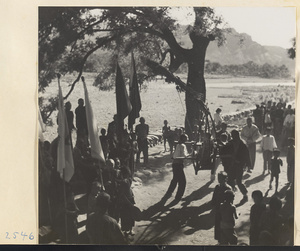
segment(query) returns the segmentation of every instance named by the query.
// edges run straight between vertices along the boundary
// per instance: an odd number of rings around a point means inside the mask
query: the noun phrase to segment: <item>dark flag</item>
[[[119,64],[117,62],[116,81],[116,96],[117,110],[118,120],[119,118],[122,125],[123,120],[127,117],[132,109],[132,107],[128,95],[123,77]]]
[[[140,116],[139,113],[141,109],[141,102],[137,77],[136,71],[134,57],[132,52],[131,54],[132,58],[131,67],[130,85],[130,90],[129,94],[130,100],[132,107],[132,109],[129,115],[128,122],[128,127],[131,131],[133,128],[133,124],[135,124],[135,119],[139,117]]]

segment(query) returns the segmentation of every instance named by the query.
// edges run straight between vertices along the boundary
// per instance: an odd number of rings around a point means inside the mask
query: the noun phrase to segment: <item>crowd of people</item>
[[[275,180],[275,193],[270,200],[268,206],[264,203],[264,198],[261,190],[257,190],[253,191],[252,196],[254,203],[250,211],[250,222],[249,245],[291,245],[293,238],[293,217],[283,218],[279,212],[282,206],[282,202],[278,197],[279,174],[283,165],[283,161],[280,157],[281,152],[277,145],[287,153],[286,159],[287,167],[287,183],[292,190],[294,181],[295,149],[294,133],[295,127],[295,112],[289,104],[287,108],[280,103],[279,104],[268,102],[268,104],[257,105],[253,112],[254,124],[251,117],[247,117],[247,124],[242,128],[240,133],[236,130],[232,130],[230,136],[226,131],[227,125],[222,119],[218,108],[214,117],[217,126],[221,128],[216,134],[216,138],[220,141],[218,145],[221,162],[224,168],[218,175],[219,184],[215,188],[212,201],[215,211],[215,239],[222,245],[236,245],[238,240],[235,230],[235,221],[238,217],[236,212],[236,208],[233,204],[236,190],[235,186],[236,184],[244,196],[241,202],[248,201],[247,190],[242,181],[243,173],[246,169],[250,174],[255,166],[256,146],[259,140],[264,160],[262,172],[262,176],[270,174],[270,181],[269,188],[271,191],[274,178]],[[283,240],[282,235],[286,230],[289,236],[287,240]]]
[[[265,175],[270,175],[269,190],[273,189],[272,184],[275,178],[275,193],[266,208],[261,190],[257,190],[252,193],[252,198],[255,204],[251,207],[250,220],[250,245],[280,245],[291,244],[293,238],[292,217],[288,219],[284,219],[279,213],[282,206],[282,202],[278,197],[279,175],[284,162],[280,157],[281,150],[277,146],[278,144],[286,154],[287,178],[287,184],[292,191],[294,180],[295,156],[294,123],[294,111],[289,105],[284,111],[280,103],[277,107],[273,102],[272,115],[271,123],[261,124],[263,125],[253,123],[252,117],[247,117],[247,124],[239,130],[233,129],[230,134],[227,130],[227,124],[223,121],[220,108],[218,108],[214,116],[216,129],[215,138],[209,133],[204,132],[198,125],[195,125],[192,135],[191,140],[195,142],[201,141],[201,146],[196,153],[201,154],[201,159],[202,163],[211,163],[206,161],[204,152],[208,149],[207,159],[216,159],[211,168],[215,172],[221,163],[224,171],[219,172],[218,177],[219,184],[215,188],[212,200],[215,212],[215,239],[222,245],[236,245],[238,241],[236,233],[234,229],[235,225],[235,221],[238,217],[233,203],[235,198],[236,186],[243,195],[240,205],[248,202],[248,192],[246,187],[243,183],[243,175],[246,170],[250,175],[255,167],[256,151],[256,146],[260,140],[260,145],[263,155],[263,160],[262,177],[265,178]],[[180,200],[184,192],[186,181],[183,169],[183,159],[187,157],[186,149],[181,145],[186,141],[186,137],[180,138],[173,157],[173,178],[163,200],[169,198],[178,183],[178,189],[175,198],[175,203]],[[162,129],[164,137],[164,146],[166,152],[166,143],[171,130],[166,120]],[[289,238],[286,243],[281,236],[286,229],[289,233]],[[257,121],[256,112],[252,111],[256,123]],[[280,124],[281,119],[282,121],[281,133],[278,133]],[[271,134],[277,131],[277,138]],[[282,116],[280,121],[278,113]],[[267,107],[266,112],[270,112]],[[171,145],[169,150],[172,152]]]
[[[77,217],[82,210],[76,206],[74,194],[79,184],[85,183],[87,221],[86,226],[87,237],[90,244],[127,244],[134,234],[133,229],[135,222],[141,215],[140,210],[136,207],[133,192],[131,188],[135,170],[136,163],[140,163],[140,155],[143,154],[144,164],[148,165],[149,127],[145,122],[145,118],[141,117],[133,132],[128,130],[118,119],[116,114],[107,129],[101,128],[100,140],[105,160],[104,164],[92,158],[88,137],[88,130],[83,99],[78,99],[78,106],[75,110],[76,128],[74,124],[74,116],[70,102],[65,103],[65,110],[70,134],[76,129],[77,137],[73,153],[75,173],[70,182],[63,182],[56,168],[57,158],[58,137],[51,142],[45,141],[39,143],[39,190],[40,226],[50,225],[55,233],[62,243],[79,243]],[[243,195],[242,203],[248,202],[248,192],[246,187],[243,183],[243,175],[245,171],[251,173],[255,167],[256,146],[260,139],[264,162],[261,174],[270,174],[270,190],[275,177],[275,192],[278,192],[278,181],[280,168],[283,164],[277,145],[284,146],[287,153],[288,181],[292,185],[294,181],[294,119],[294,110],[289,106],[285,109],[279,104],[257,106],[253,112],[254,124],[251,117],[247,118],[247,124],[240,130],[227,131],[227,124],[223,121],[220,108],[218,108],[214,117],[216,121],[216,133],[203,132],[201,124],[195,124],[190,137],[190,141],[196,142],[194,150],[186,146],[187,136],[183,127],[172,130],[165,119],[162,129],[162,135],[165,153],[168,145],[173,161],[172,165],[173,177],[162,201],[167,202],[178,185],[174,203],[178,203],[183,197],[186,186],[186,178],[184,172],[184,160],[196,154],[201,154],[202,165],[208,166],[215,173],[218,166],[222,164],[224,171],[219,172],[218,177],[219,183],[214,190],[212,202],[215,212],[215,238],[221,245],[237,244],[237,236],[234,229],[235,221],[238,217],[235,206],[233,204],[237,187]],[[282,206],[280,200],[276,196],[272,197],[268,208],[263,202],[262,192],[258,190],[251,193],[255,204],[251,207],[250,222],[250,245],[256,245],[268,243],[274,245],[282,244],[279,237],[284,221],[278,212]],[[201,149],[196,143],[201,141]],[[195,169],[196,175],[199,169]]]
[[[263,103],[260,105],[256,105],[256,109],[253,112],[254,121],[261,133],[265,133],[268,127],[272,127],[274,137],[275,137],[277,143],[280,143],[280,147],[284,147],[287,146],[287,141],[289,137],[295,137],[295,109],[292,109],[292,105],[279,102],[278,103],[270,101],[266,103],[268,104]]]
[[[57,170],[57,152],[59,137],[55,138],[51,143],[49,141],[39,142],[39,164],[40,210],[40,225],[51,225],[54,231],[62,243],[78,243],[77,220],[78,213],[82,211],[77,207],[74,197],[74,192],[83,181],[87,199],[87,223],[86,227],[89,244],[126,244],[134,234],[132,230],[136,218],[141,213],[135,205],[134,196],[131,187],[135,164],[140,161],[140,154],[143,153],[144,163],[148,163],[148,149],[147,136],[149,132],[149,126],[145,123],[145,119],[141,117],[140,122],[135,129],[135,133],[127,131],[119,122],[116,114],[107,129],[102,128],[99,138],[102,147],[105,163],[100,162],[92,157],[88,137],[88,128],[86,118],[86,113],[83,99],[78,99],[78,106],[75,110],[76,128],[74,124],[74,115],[72,111],[70,102],[65,103],[65,111],[71,139],[72,131],[77,130],[76,144],[73,149],[74,168],[75,172],[70,182],[63,182]],[[64,198],[64,189],[66,198]],[[67,219],[65,223],[64,216]]]

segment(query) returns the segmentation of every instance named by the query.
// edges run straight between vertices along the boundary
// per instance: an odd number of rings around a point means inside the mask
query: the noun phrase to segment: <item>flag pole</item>
[[[51,205],[50,202],[48,188],[47,191],[47,200],[49,215],[50,221],[52,225],[53,222],[52,213],[51,209]],[[38,164],[42,166],[42,169],[46,169],[46,167],[42,151],[40,145],[39,146],[39,156],[40,164]],[[42,144],[41,140],[39,138],[39,144]],[[41,182],[40,179],[39,182]]]
[[[63,188],[64,192],[63,190],[64,194],[64,203],[65,213],[64,211],[65,217],[65,229],[66,239],[66,243],[68,243],[68,234],[67,219],[67,208],[66,193],[65,177],[65,167],[63,170]]]
[[[62,171],[63,171],[63,183],[64,205],[65,227],[65,235],[66,243],[68,243],[68,237],[67,220],[67,206],[66,193],[65,176],[65,166]],[[60,78],[61,76],[58,72],[57,76],[58,80],[58,84],[60,87]],[[65,140],[61,138],[60,138],[60,140]]]

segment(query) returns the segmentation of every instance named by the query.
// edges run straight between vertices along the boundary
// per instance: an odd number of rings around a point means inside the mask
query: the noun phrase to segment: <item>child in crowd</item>
[[[294,178],[295,160],[295,143],[294,138],[290,137],[289,136],[288,140],[287,157],[286,155],[287,167],[287,177],[288,183],[292,183],[294,182]]]
[[[260,190],[256,190],[252,192],[252,198],[254,202],[254,204],[251,208],[250,213],[250,245],[259,245],[259,241],[260,225],[261,215],[265,212],[266,208],[266,206],[264,202],[263,201],[263,195],[261,191]]]
[[[280,166],[284,165],[283,164],[282,160],[279,158],[280,154],[280,150],[278,149],[274,149],[274,156],[271,160],[271,176],[269,188],[272,189],[272,186],[273,178],[275,178],[275,191],[277,194],[278,190],[278,182],[280,170]]]
[[[170,126],[168,126],[168,121],[166,120],[164,120],[164,127],[163,125],[162,130],[164,145],[164,149],[165,153],[167,151],[166,147],[166,143],[169,135],[170,130]]]
[[[228,151],[228,147],[227,149],[226,146],[228,142],[228,138],[227,134],[223,133],[220,136],[219,142],[218,140],[217,143],[217,149],[219,154],[218,154],[224,168],[224,171],[227,173],[229,170],[230,166],[232,162],[232,160],[231,156]]]
[[[267,170],[268,168],[268,175],[270,172],[271,167],[270,165],[273,152],[274,148],[277,148],[277,145],[275,139],[273,135],[271,135],[271,127],[267,127],[266,130],[266,135],[263,136],[261,143],[261,147],[263,152],[264,165],[263,176]]]
[[[214,236],[216,240],[220,243],[220,239],[221,231],[220,226],[221,220],[221,216],[220,207],[221,203],[224,203],[224,195],[225,191],[230,190],[231,190],[231,188],[227,183],[227,173],[222,171],[218,173],[218,180],[219,184],[215,187],[212,199],[212,206],[214,207],[215,211],[215,236]]]
[[[178,128],[175,128],[174,132],[173,130],[171,130],[169,131],[168,142],[170,148],[170,152],[171,156],[173,155],[173,151],[174,151],[176,146],[175,141],[178,141],[179,139],[179,132]]]
[[[237,245],[237,237],[236,233],[234,229],[235,225],[235,219],[237,219],[236,207],[233,204],[234,199],[234,195],[233,191],[229,190],[228,190],[224,192],[224,198],[225,202],[221,204],[220,208],[221,216],[220,229],[221,227],[221,237],[220,244],[223,245]]]

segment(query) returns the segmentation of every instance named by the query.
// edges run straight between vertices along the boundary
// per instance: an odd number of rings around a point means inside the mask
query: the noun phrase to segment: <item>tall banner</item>
[[[120,119],[122,123],[123,121],[129,114],[132,109],[132,106],[130,102],[123,77],[119,64],[117,62],[116,81],[116,95],[117,111],[118,119]]]
[[[133,124],[135,124],[135,119],[139,117],[140,116],[139,112],[140,112],[142,106],[141,103],[139,88],[137,78],[135,63],[133,52],[131,54],[132,61],[131,59],[131,67],[130,86],[129,84],[130,88],[129,96],[132,107],[132,109],[129,115],[128,120],[128,126],[131,131],[133,128]]]
[[[57,151],[57,170],[60,174],[61,178],[65,177],[64,178],[66,182],[70,181],[74,173],[74,167],[72,149],[70,136],[68,126],[67,119],[65,113],[63,98],[61,88],[59,82],[58,84],[59,91],[58,108],[58,131],[59,139]]]
[[[91,153],[92,157],[97,159],[103,162],[105,162],[105,158],[103,152],[103,151],[99,137],[98,132],[97,122],[95,117],[93,111],[89,98],[88,91],[85,82],[84,77],[82,77],[83,87],[84,85],[85,103],[86,115],[87,119],[87,123],[91,148]]]

